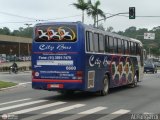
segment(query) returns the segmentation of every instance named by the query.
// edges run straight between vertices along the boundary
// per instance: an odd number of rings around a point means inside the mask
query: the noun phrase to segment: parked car
[[[158,67],[160,67],[160,62],[154,62],[154,66],[155,65]]]
[[[155,65],[152,63],[148,63],[144,65],[144,72],[149,73],[147,72],[151,72],[154,73],[152,74],[157,73],[157,69],[156,65]]]

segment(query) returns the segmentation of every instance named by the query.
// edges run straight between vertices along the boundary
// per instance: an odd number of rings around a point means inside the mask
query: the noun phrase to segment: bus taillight
[[[34,79],[35,75],[35,71],[32,71],[32,76]]]
[[[34,77],[38,77],[39,76],[39,72],[32,71],[32,75],[33,79]]]
[[[77,71],[76,74],[77,79],[82,79],[83,77],[83,71]]]

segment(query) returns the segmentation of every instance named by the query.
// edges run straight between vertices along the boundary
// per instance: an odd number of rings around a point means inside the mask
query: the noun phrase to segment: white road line
[[[102,107],[100,106],[98,107],[84,111],[74,115],[60,119],[61,120],[71,120],[78,119],[91,114],[98,112],[102,110],[107,109],[107,107]]]
[[[34,101],[20,104],[7,107],[0,108],[0,111],[7,110],[20,107],[34,104],[48,101],[49,100],[36,100],[38,101]]]
[[[27,99],[23,99],[11,101],[3,103],[0,104],[0,105],[4,105],[12,103],[21,102],[22,101],[31,100],[31,98],[25,98]]]
[[[92,114],[99,111],[106,109],[108,108],[104,107],[99,106],[99,107],[94,108],[89,110],[78,113],[79,114]]]
[[[19,85],[23,85],[33,83],[31,82],[26,82],[22,83],[19,83]]]
[[[39,106],[35,107],[22,110],[18,111],[16,111],[8,114],[20,114],[27,113],[33,111],[42,109],[55,106],[60,105],[65,103],[67,102],[54,102],[56,103],[52,103]]]
[[[116,118],[122,115],[126,114],[130,112],[130,110],[121,109],[119,110],[114,112],[108,115],[102,117],[96,120],[111,120]]]
[[[129,110],[121,109],[117,111],[110,114],[125,114],[131,111]]]
[[[54,110],[43,113],[39,115],[33,116],[26,118],[20,120],[33,120],[42,118],[55,114],[57,114],[67,111],[78,108],[86,105],[82,104],[76,104],[71,106],[70,106],[62,108],[61,108]]]
[[[153,114],[155,113],[151,113],[145,112],[142,114]]]
[[[56,114],[70,110],[75,109],[86,105],[83,104],[76,104],[74,105],[62,108],[55,110],[43,113],[41,114]]]

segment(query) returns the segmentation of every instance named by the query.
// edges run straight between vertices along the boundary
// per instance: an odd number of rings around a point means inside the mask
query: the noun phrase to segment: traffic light
[[[135,7],[129,7],[129,19],[135,19]]]

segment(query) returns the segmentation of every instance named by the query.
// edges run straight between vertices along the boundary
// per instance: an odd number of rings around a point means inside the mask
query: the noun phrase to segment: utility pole
[[[30,49],[29,40],[28,42],[28,49],[27,47],[28,53],[28,58],[30,55]],[[25,23],[27,24],[23,24],[27,26],[28,32],[29,34],[29,29],[32,24],[31,24]]]

